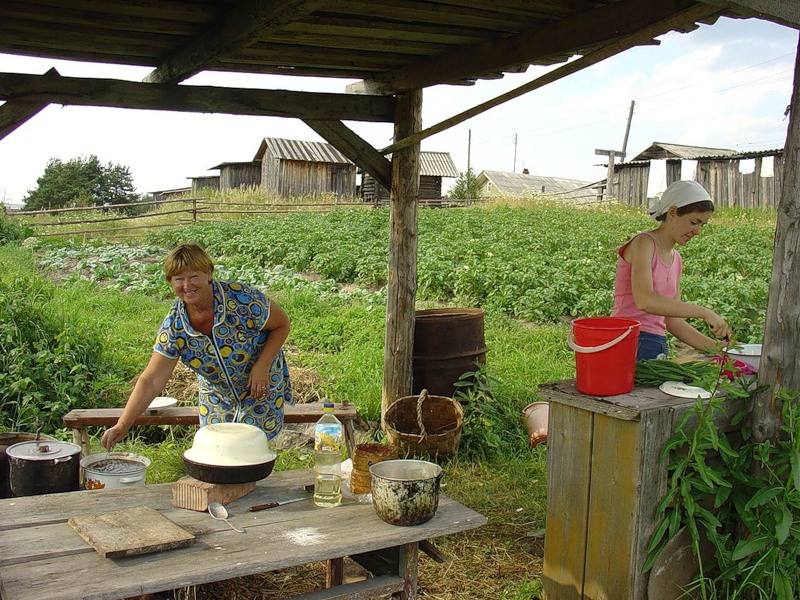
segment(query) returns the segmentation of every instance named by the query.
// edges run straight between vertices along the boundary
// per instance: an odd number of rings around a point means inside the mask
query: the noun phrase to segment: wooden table
[[[299,599],[366,598],[400,591],[401,598],[417,598],[418,545],[429,539],[476,528],[487,522],[485,517],[441,494],[437,512],[429,522],[413,527],[396,527],[380,521],[372,505],[346,498],[341,506],[329,509],[317,508],[303,487],[314,480],[310,470],[276,472],[260,482],[254,491],[228,505],[231,522],[247,530],[245,534],[233,531],[225,522],[213,520],[208,514],[172,507],[171,483],[118,490],[83,491],[0,500],[0,590],[3,600],[111,600],[168,590],[322,561],[341,564],[341,557],[350,556],[362,564],[372,565],[377,576],[359,582],[340,585],[295,597]],[[147,505],[198,537],[194,546],[130,558],[104,559],[67,524],[68,517],[101,513]],[[254,513],[248,512],[248,506],[306,495],[310,499]]]

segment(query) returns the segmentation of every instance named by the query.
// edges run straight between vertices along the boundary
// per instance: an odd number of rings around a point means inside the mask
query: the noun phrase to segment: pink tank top
[[[622,256],[633,238],[618,249],[618,257],[614,295],[614,307],[611,316],[635,319],[641,322],[640,330],[662,336],[666,333],[665,317],[644,312],[639,309],[634,302],[631,281],[631,265]],[[675,296],[682,269],[682,259],[678,250],[672,249],[673,260],[671,265],[664,264],[655,248],[655,241],[649,233],[643,233],[637,235],[647,235],[653,242],[652,275],[654,292],[671,298]]]

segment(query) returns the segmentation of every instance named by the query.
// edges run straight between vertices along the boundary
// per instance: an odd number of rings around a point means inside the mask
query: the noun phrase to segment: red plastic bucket
[[[590,317],[572,320],[572,331],[568,338],[568,346],[575,351],[577,383],[577,389],[584,394],[600,396],[608,396],[628,393],[633,389],[640,322],[636,320],[613,317]]]

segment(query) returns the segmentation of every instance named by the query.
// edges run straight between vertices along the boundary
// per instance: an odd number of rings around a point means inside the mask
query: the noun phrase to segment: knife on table
[[[248,508],[250,512],[254,512],[276,507],[300,501],[307,499],[308,498],[296,498],[282,501],[276,501],[259,505],[255,505]]]

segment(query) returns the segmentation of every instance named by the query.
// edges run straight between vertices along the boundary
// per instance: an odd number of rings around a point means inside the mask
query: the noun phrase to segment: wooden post
[[[606,200],[610,200],[614,195],[614,174],[615,152],[610,150],[608,157],[607,186],[606,184]]]
[[[392,183],[390,197],[390,229],[387,289],[386,324],[381,415],[385,415],[387,409],[397,398],[411,393],[415,302],[417,279],[417,210],[419,186],[420,145],[419,141],[411,146],[394,152],[392,158]],[[421,130],[422,90],[416,90],[399,96],[396,103],[394,139],[402,139]]]
[[[197,198],[192,198],[192,208],[193,222],[197,222]]]
[[[776,438],[780,432],[780,406],[773,402],[773,396],[777,389],[800,392],[800,370],[797,359],[797,349],[800,344],[800,321],[796,318],[800,310],[800,298],[796,292],[800,279],[800,263],[797,259],[800,248],[800,158],[800,46],[796,58],[791,113],[784,152],[784,168],[781,194],[778,206],[772,270],[765,324],[765,330],[758,379],[759,384],[769,384],[772,388],[755,396],[752,418],[754,439],[758,442]]]

